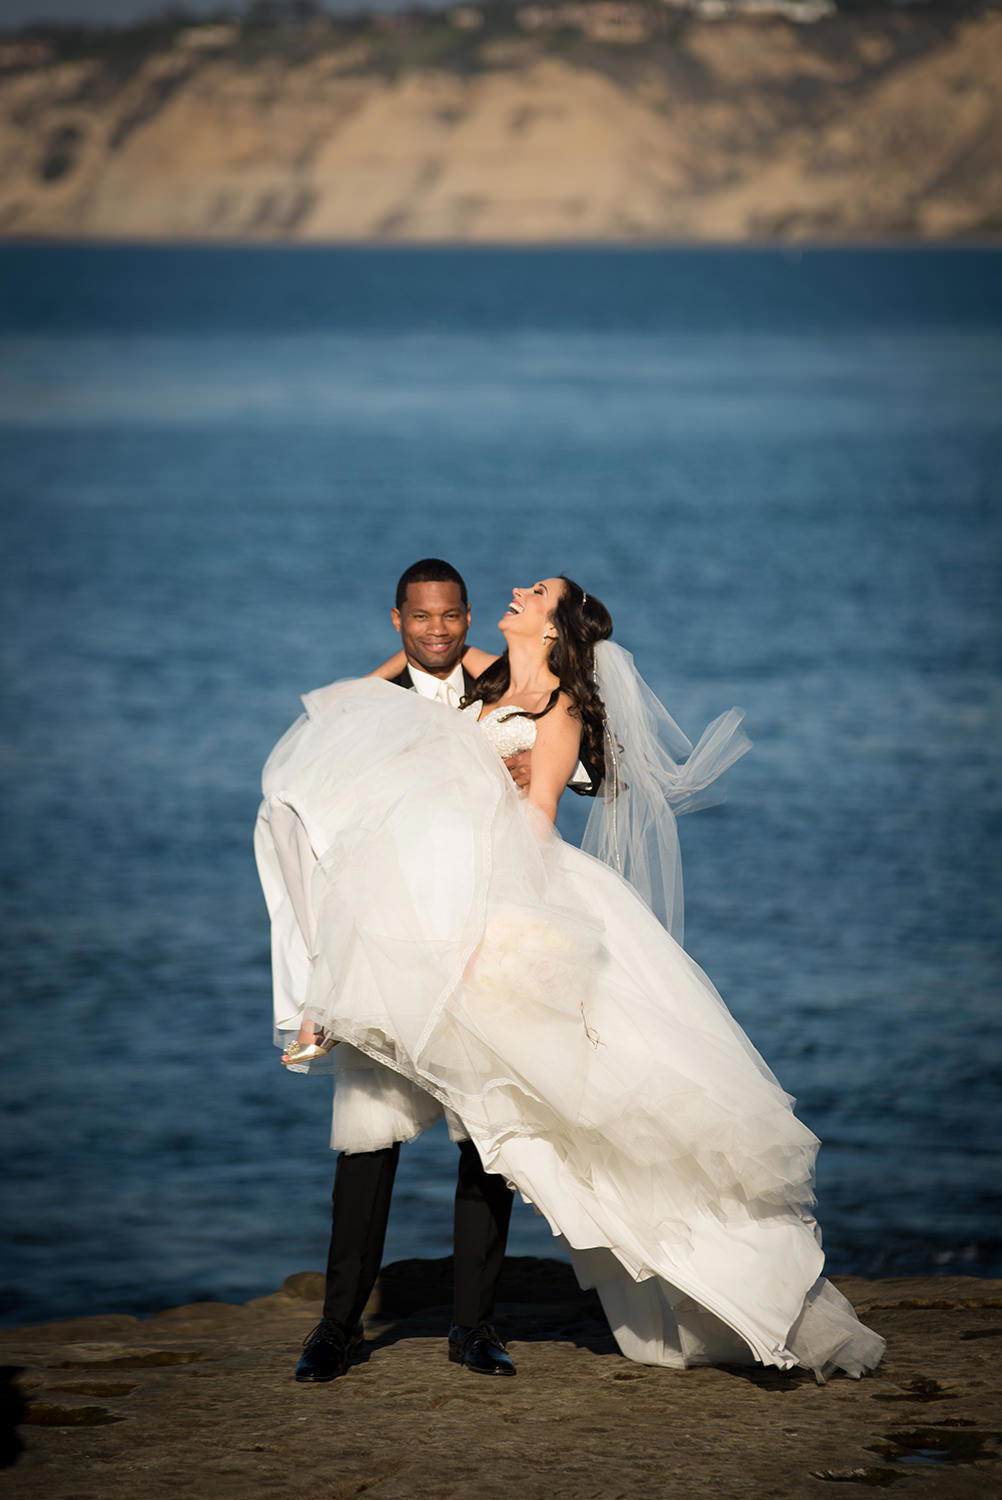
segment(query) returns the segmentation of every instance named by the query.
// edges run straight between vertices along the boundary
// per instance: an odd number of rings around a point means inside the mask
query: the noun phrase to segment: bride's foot
[[[337,1043],[337,1038],[326,1035],[322,1032],[304,1032],[281,1055],[281,1063],[286,1066],[309,1062],[326,1056]]]

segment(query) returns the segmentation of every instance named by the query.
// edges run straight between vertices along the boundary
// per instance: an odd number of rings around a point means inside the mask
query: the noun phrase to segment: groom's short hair
[[[405,601],[408,587],[411,583],[434,582],[453,582],[459,587],[462,604],[468,607],[468,599],[465,581],[457,570],[444,560],[433,558],[426,558],[412,564],[401,576],[397,585],[395,604],[398,611]]]

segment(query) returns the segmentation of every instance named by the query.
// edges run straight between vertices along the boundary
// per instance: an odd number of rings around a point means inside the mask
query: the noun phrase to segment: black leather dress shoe
[[[475,1372],[489,1375],[512,1376],[516,1375],[516,1368],[502,1341],[493,1325],[482,1324],[472,1328],[463,1325],[453,1324],[449,1334],[449,1359]]]
[[[326,1319],[319,1322],[304,1341],[303,1350],[296,1367],[295,1380],[302,1382],[326,1382],[345,1374],[352,1357],[361,1347],[364,1341],[364,1334],[361,1322],[349,1331],[333,1320]]]

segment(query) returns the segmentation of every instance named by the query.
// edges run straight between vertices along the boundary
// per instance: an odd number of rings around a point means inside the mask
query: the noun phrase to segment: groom
[[[323,1382],[343,1375],[363,1339],[360,1317],[379,1273],[400,1144],[413,1138],[442,1114],[442,1107],[429,1094],[343,1042],[334,1051],[336,1082],[331,1145],[338,1153],[332,1201],[332,1226],[322,1320],[307,1338],[294,1375],[299,1382]],[[448,1114],[449,1133],[460,1149],[454,1224],[454,1314],[449,1336],[449,1359],[481,1374],[513,1376],[516,1368],[492,1324],[496,1288],[504,1255],[513,1195],[502,1177],[485,1172],[477,1150],[456,1118]],[[398,584],[392,623],[400,634],[407,664],[394,683],[455,707],[474,682],[462,663],[470,614],[465,583],[455,568],[440,559],[423,559],[406,570]],[[528,778],[525,763],[509,767],[519,784]]]

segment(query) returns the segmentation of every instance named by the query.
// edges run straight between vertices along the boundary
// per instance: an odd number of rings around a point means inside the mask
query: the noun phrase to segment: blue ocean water
[[[201,250],[28,247],[0,248],[0,331],[5,809],[0,854],[7,1040],[3,1053],[7,1240],[0,1307],[6,1323],[112,1309],[140,1312],[201,1297],[245,1299],[324,1259],[330,1176],[328,1083],[284,1075],[271,1048],[267,930],[249,844],[263,759],[311,686],[368,669],[396,645],[388,615],[397,574],[419,555],[447,555],[470,582],[476,643],[491,647],[511,585],[564,569],[611,607],[619,638],[690,735],[734,701],[745,706],[756,749],[731,772],[729,803],[683,821],[688,945],[824,1141],[818,1187],[831,1269],[867,1273],[1002,1272],[998,1211],[1000,708],[998,619],[1002,450],[1002,254],[992,251],[691,251]],[[436,1131],[404,1151],[386,1256],[448,1253],[455,1148]],[[545,1224],[524,1208],[513,1223],[514,1252],[552,1253]],[[572,836],[584,810],[576,799],[563,818]]]

